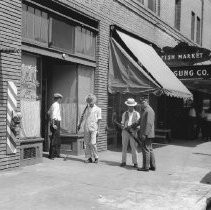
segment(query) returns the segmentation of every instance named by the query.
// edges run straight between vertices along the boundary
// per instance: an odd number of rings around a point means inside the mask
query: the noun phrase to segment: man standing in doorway
[[[50,159],[54,159],[56,157],[60,157],[60,149],[61,145],[60,132],[61,112],[61,106],[60,108],[61,101],[63,97],[61,94],[57,93],[55,93],[54,96],[54,101],[49,110],[48,113],[50,117],[50,129],[52,133],[50,140],[50,144],[49,157]]]
[[[93,163],[91,162],[98,163],[98,159],[97,144],[96,146],[97,141],[97,137],[99,133],[99,129],[100,127],[99,125],[102,118],[101,115],[101,108],[95,105],[96,101],[97,100],[95,95],[91,94],[89,94],[86,98],[87,107],[85,108],[84,112],[81,117],[80,123],[78,126],[78,130],[79,132],[82,121],[84,121],[84,135],[85,151],[85,155],[87,159],[85,162],[88,163]]]
[[[143,110],[142,116],[141,117],[138,123],[134,123],[131,127],[136,128],[134,127],[140,126],[140,132],[139,134],[142,141],[142,150],[143,160],[143,164],[142,168],[138,168],[138,171],[147,171],[151,170],[155,171],[156,170],[155,159],[152,146],[152,141],[155,136],[154,125],[155,118],[155,114],[153,110],[150,106],[148,102],[148,99],[144,97],[145,98],[141,98],[141,106]]]
[[[130,134],[127,130],[128,127],[132,125],[132,123],[134,123],[138,121],[140,117],[140,115],[136,110],[135,112],[134,108],[137,104],[133,98],[128,98],[126,102],[124,103],[128,106],[128,110],[127,111],[123,113],[122,118],[121,124],[122,126],[122,162],[120,166],[122,167],[126,166],[126,160],[128,144],[130,141],[130,144],[132,152],[132,161],[134,165],[135,169],[136,168],[138,167],[137,160],[137,144],[134,139],[132,135],[134,135],[136,138],[137,133],[137,129],[131,129],[132,134]]]

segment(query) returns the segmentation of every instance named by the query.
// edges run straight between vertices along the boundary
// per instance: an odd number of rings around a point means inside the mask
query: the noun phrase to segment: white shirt
[[[88,107],[87,109],[84,117],[85,121],[84,126],[84,130],[89,131],[97,131],[98,129],[98,121],[102,119],[101,112],[101,108],[97,107],[99,106],[94,105],[93,107]]]
[[[50,118],[56,120],[61,121],[61,112],[60,105],[56,100],[51,106],[48,112],[50,116]]]

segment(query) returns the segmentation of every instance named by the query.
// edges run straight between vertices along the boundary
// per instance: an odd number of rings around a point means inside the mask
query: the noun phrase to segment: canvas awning
[[[109,70],[108,91],[111,93],[118,93],[116,92],[125,93],[143,93],[141,92],[148,93],[153,92],[160,89],[160,86],[135,62],[119,44],[112,38],[111,37],[110,44]]]
[[[149,45],[144,43],[143,42],[124,33],[119,31],[120,30],[116,30],[119,36],[128,48],[141,64],[143,67],[142,71],[140,71],[144,76],[148,75],[150,77],[144,77],[146,78],[154,85],[152,89],[156,90],[160,89],[161,92],[169,96],[177,97],[187,99],[192,99],[192,94],[175,75],[163,61],[153,48]],[[143,74],[144,71],[147,74]]]

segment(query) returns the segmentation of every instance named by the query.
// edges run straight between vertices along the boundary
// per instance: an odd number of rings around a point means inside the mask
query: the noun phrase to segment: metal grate
[[[30,147],[32,148],[24,148],[23,155],[23,159],[28,159],[37,157],[36,156],[36,148],[34,147]]]

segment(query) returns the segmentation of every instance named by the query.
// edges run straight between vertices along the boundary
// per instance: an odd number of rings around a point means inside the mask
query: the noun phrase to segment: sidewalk
[[[128,155],[128,166],[124,168],[119,167],[121,156],[121,152],[115,151],[100,152],[100,162],[97,164],[87,164],[83,163],[84,157],[69,156],[67,160],[59,159],[51,160],[44,158],[43,163],[26,167],[12,171],[0,172],[0,209],[5,210],[11,209],[18,210],[90,210],[94,209],[99,210],[113,210],[119,209],[138,210],[153,209],[168,210],[205,209],[207,199],[211,197],[211,142],[202,142],[197,145],[197,142],[190,142],[186,143],[180,142],[179,145],[170,145],[159,147],[154,150],[157,164],[157,171],[143,172],[136,171],[131,165],[131,154]],[[139,161],[141,166],[141,154],[139,154]]]

